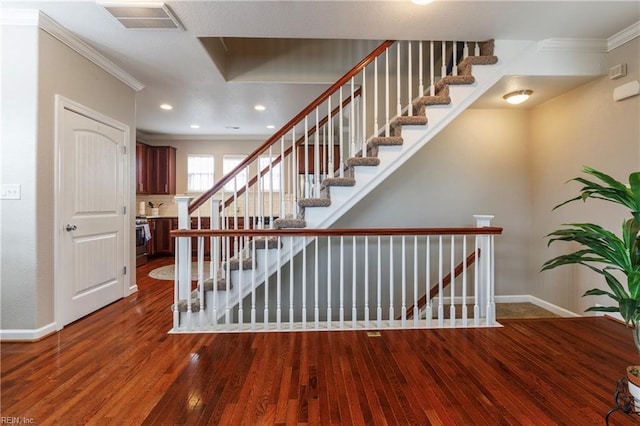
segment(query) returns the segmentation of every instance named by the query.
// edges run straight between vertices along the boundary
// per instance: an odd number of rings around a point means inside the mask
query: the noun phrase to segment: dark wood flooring
[[[240,425],[282,424],[390,425],[603,425],[605,412],[614,404],[615,385],[626,366],[640,362],[629,328],[605,318],[504,320],[502,328],[383,331],[379,337],[370,337],[363,331],[290,333],[170,335],[172,282],[146,278],[149,269],[173,261],[165,258],[139,268],[139,292],[64,328],[61,332],[34,343],[1,343],[0,348],[1,373],[0,408],[2,418],[15,417],[40,425],[134,425],[145,424],[192,425],[203,424]],[[638,419],[616,412],[611,418],[611,425],[637,424]]]

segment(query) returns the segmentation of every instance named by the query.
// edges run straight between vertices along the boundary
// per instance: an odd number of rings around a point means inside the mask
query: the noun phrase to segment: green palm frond
[[[594,289],[585,292],[582,296],[607,296],[617,302],[617,306],[596,306],[588,308],[587,312],[619,312],[627,323],[637,323],[640,318],[640,172],[635,172],[629,175],[629,186],[608,175],[589,167],[584,167],[582,172],[596,179],[591,180],[583,177],[578,177],[570,180],[583,184],[579,195],[558,205],[554,209],[577,200],[597,199],[612,202],[624,206],[630,210],[632,218],[623,221],[622,231],[620,236],[596,224],[588,223],[576,223],[564,224],[562,228],[548,234],[548,246],[559,241],[578,243],[581,247],[574,252],[557,256],[545,262],[541,269],[543,271],[570,264],[582,265],[603,276],[610,290]],[[614,274],[626,276],[626,286],[622,284]]]

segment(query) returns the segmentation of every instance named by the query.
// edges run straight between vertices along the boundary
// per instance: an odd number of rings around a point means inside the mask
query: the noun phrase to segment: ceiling
[[[38,9],[83,40],[144,85],[137,97],[137,129],[152,137],[156,134],[196,137],[262,137],[271,133],[266,125],[282,126],[362,57],[373,41],[388,39],[452,40],[517,39],[538,41],[550,38],[607,39],[640,20],[640,1],[472,1],[438,0],[424,6],[413,5],[409,0],[366,1],[328,0],[267,1],[261,0],[206,1],[165,1],[185,30],[152,30],[126,29],[103,8],[107,1],[2,1],[2,9]],[[549,79],[514,77],[502,81],[478,101],[476,107],[504,107],[500,100],[506,89],[515,85],[525,85],[536,92],[526,107],[531,107],[586,82],[584,78]],[[318,52],[316,57],[292,55],[293,60],[281,62],[279,70],[272,62],[274,57],[263,53],[273,48],[293,52],[295,43],[312,43],[314,52]],[[339,49],[325,47],[319,40],[332,40],[345,51],[327,67],[309,66],[310,61],[327,64],[323,57]],[[223,44],[223,56],[216,56],[210,45]],[[172,111],[160,110],[159,105],[166,102],[174,106]],[[254,104],[264,104],[266,111],[254,111]],[[257,62],[246,61],[247,55],[254,55]],[[193,130],[189,125],[198,123],[201,127]],[[119,4],[136,2],[119,0]],[[306,39],[296,41],[282,39]]]

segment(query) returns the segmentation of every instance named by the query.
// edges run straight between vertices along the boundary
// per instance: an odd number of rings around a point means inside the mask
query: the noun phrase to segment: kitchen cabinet
[[[319,148],[319,159],[318,163],[320,168],[319,172],[324,172],[328,171],[328,155],[329,153],[327,148],[321,145]],[[315,168],[315,149],[314,145],[310,143],[307,147],[308,156],[307,169],[307,174],[314,174]],[[305,149],[304,145],[299,145],[296,152],[298,169],[298,174],[304,174],[305,170]],[[339,168],[340,156],[340,145],[333,145],[333,161],[334,171]]]
[[[210,256],[211,248],[211,237],[204,237],[204,256]],[[197,256],[198,252],[198,248],[197,243],[198,237],[193,237],[191,242],[192,256]],[[210,229],[210,217],[202,217],[200,220],[201,225],[200,229]],[[198,218],[191,218],[191,229],[198,229]]]
[[[136,194],[164,194],[168,195],[176,193],[176,148],[169,146],[152,146],[141,143],[136,143]]]
[[[174,238],[171,237],[170,232],[174,228],[173,219],[171,218],[150,218],[148,220],[151,234],[151,239],[148,243],[148,256],[169,256],[174,255]]]
[[[148,163],[148,145],[137,142],[136,145],[136,194],[149,194],[149,181],[148,176],[149,172]]]
[[[149,177],[150,194],[176,194],[176,148],[169,146],[148,146],[148,164],[149,168],[148,179]]]

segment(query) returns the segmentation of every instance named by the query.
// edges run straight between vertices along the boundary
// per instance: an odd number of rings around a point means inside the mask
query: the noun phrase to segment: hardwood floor
[[[616,380],[624,374],[625,367],[639,362],[629,328],[604,318],[505,320],[501,328],[383,331],[379,337],[369,337],[365,331],[289,333],[171,335],[171,282],[147,278],[148,270],[173,261],[166,258],[139,268],[139,292],[64,328],[61,332],[34,343],[1,343],[0,348],[1,373],[0,416],[30,419],[37,425],[114,424],[223,424],[297,424],[504,425],[603,425],[603,415],[613,406]],[[616,412],[611,418],[611,425],[634,424],[639,420]]]

